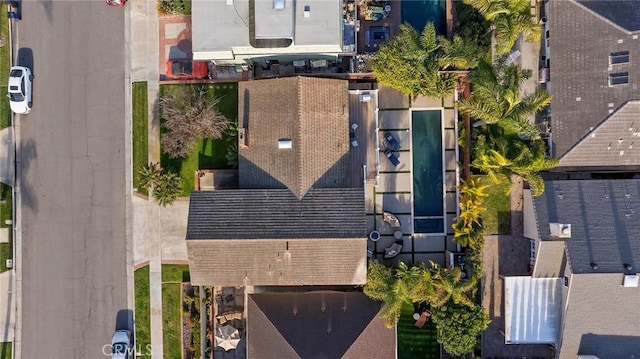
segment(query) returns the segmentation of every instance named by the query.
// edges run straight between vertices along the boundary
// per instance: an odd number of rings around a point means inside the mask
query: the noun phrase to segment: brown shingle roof
[[[347,154],[350,148],[349,138],[348,81],[306,77],[292,77],[245,82],[239,84],[239,119],[246,130],[248,147],[240,146],[239,157],[240,188],[288,188],[301,199],[311,186],[335,188],[347,187],[348,169]],[[292,140],[292,149],[278,149],[278,142],[282,139]]]
[[[373,301],[360,292],[325,292],[253,294],[249,296],[248,307],[248,321],[247,353],[249,358],[281,358],[285,359],[302,358],[308,359],[321,358],[372,358],[391,359],[396,357],[396,340],[395,329],[386,329],[383,319],[379,317],[380,303]]]
[[[220,240],[187,240],[187,249],[189,257],[191,282],[195,285],[233,286],[252,285],[268,286],[289,285],[357,285],[366,283],[366,238],[313,238],[302,239]],[[301,231],[300,236],[305,236]]]

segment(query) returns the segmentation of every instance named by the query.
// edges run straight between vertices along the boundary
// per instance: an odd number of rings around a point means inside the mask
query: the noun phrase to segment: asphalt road
[[[22,20],[17,25],[18,64],[31,66],[35,75],[33,109],[30,115],[19,117],[21,131],[19,163],[22,201],[22,358],[104,358],[103,345],[109,344],[120,311],[127,309],[125,217],[125,61],[124,8],[106,6],[103,0],[43,1],[22,1]]]

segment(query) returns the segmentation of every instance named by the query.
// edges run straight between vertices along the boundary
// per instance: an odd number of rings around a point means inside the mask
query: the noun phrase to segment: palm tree
[[[472,79],[474,83],[472,96],[468,99],[463,99],[458,102],[458,107],[461,113],[468,115],[477,120],[490,124],[498,124],[510,132],[534,139],[540,139],[540,129],[534,124],[529,122],[528,118],[547,107],[551,103],[552,96],[545,90],[537,90],[532,94],[522,97],[520,93],[520,86],[526,77],[524,72],[518,65],[510,65],[505,67],[493,66],[484,62]]]
[[[385,325],[389,328],[393,328],[397,323],[400,317],[402,304],[407,302],[407,296],[406,287],[395,276],[392,268],[388,268],[381,263],[370,262],[367,277],[367,282],[363,290],[366,295],[375,300],[382,301],[381,315],[385,320]]]
[[[181,180],[177,174],[169,172],[162,174],[159,183],[153,190],[153,196],[156,202],[161,206],[165,207],[171,205],[178,197],[182,191]]]
[[[432,300],[431,305],[437,307],[443,306],[450,300],[457,304],[461,304],[472,307],[476,306],[467,293],[471,291],[476,287],[476,280],[462,280],[462,271],[458,266],[450,269],[446,268],[441,268],[438,264],[431,262],[433,282],[438,296]]]
[[[475,149],[474,158],[472,165],[486,174],[490,181],[496,183],[506,180],[510,180],[512,175],[519,175],[530,184],[532,195],[537,196],[544,192],[544,182],[539,173],[555,167],[558,163],[557,159],[546,157],[546,145],[543,140],[539,139],[526,140],[514,133],[510,133],[500,126],[490,124],[480,131]]]
[[[496,38],[496,52],[499,54],[507,54],[511,49],[520,35],[525,35],[527,42],[536,43],[540,41],[541,33],[541,26],[531,17],[529,0],[464,0],[465,4],[471,5],[481,13],[492,25]]]
[[[456,36],[451,41],[443,37],[438,37],[433,23],[428,23],[420,33],[408,24],[400,24],[400,33],[381,45],[373,59],[372,69],[379,81],[405,94],[414,97],[420,95],[437,98],[449,95],[454,91],[456,84],[456,75],[445,71],[467,69],[476,67],[481,56],[481,51],[476,44]]]
[[[159,164],[160,163],[149,163],[148,165],[141,167],[138,171],[138,180],[140,187],[148,191],[153,187],[157,186],[159,182],[163,171]]]

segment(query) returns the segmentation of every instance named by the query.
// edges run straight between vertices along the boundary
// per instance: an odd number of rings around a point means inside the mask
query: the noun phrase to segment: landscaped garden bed
[[[193,286],[189,283],[182,283],[181,299],[182,311],[181,320],[182,318],[182,359],[195,359],[201,357],[201,324],[199,287]]]

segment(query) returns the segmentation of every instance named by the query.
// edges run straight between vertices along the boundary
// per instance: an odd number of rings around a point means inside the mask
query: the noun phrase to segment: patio
[[[238,330],[240,338],[235,349],[225,350],[222,346],[216,346],[214,342],[213,359],[246,359],[246,328],[245,295],[244,287],[240,288],[228,287],[214,287],[213,313],[216,315],[211,315],[209,324],[213,333],[218,333],[224,328],[223,332],[230,327]],[[220,341],[220,344],[225,345],[226,343]]]
[[[424,262],[433,261],[445,266],[445,251],[456,251],[456,245],[453,239],[451,226],[457,210],[456,193],[457,178],[456,141],[456,116],[453,106],[453,98],[433,100],[421,97],[412,102],[405,96],[390,88],[380,85],[374,96],[376,107],[358,112],[362,105],[354,92],[350,109],[350,116],[352,121],[358,121],[359,127],[366,126],[367,132],[359,133],[357,138],[359,146],[366,146],[359,153],[357,158],[366,153],[367,179],[365,186],[365,198],[368,232],[377,231],[381,234],[376,242],[369,240],[368,247],[375,257],[387,264],[394,264],[399,261],[412,262]],[[413,217],[413,155],[411,132],[411,109],[438,109],[442,111],[443,130],[444,188],[444,229],[447,235],[437,235],[414,232]],[[384,135],[388,132],[400,143],[401,148],[394,152],[400,162],[396,167],[384,154]],[[401,232],[402,248],[399,255],[390,259],[384,259],[384,250],[398,240],[394,235],[397,231]],[[393,213],[400,221],[399,229],[384,220],[384,212]],[[374,171],[372,166],[377,163],[380,171]],[[361,142],[367,133],[366,141]]]

